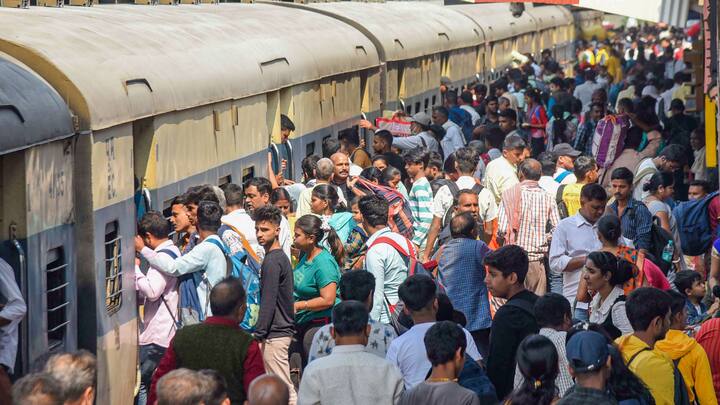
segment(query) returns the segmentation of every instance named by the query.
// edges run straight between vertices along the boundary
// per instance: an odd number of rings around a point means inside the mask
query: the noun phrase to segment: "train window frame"
[[[433,107],[437,106],[437,94],[433,94],[432,97],[432,105]]]
[[[119,220],[114,220],[107,223],[105,227],[104,239],[105,261],[105,301],[106,311],[108,315],[112,315],[116,313],[121,309],[123,302],[123,287],[122,244],[122,236],[119,231]]]
[[[308,142],[305,146],[305,157],[307,157],[313,155],[315,152],[316,142],[314,141],[310,141],[312,142]]]
[[[45,297],[46,295],[45,315],[46,325],[45,332],[48,344],[48,352],[52,353],[64,351],[66,348],[67,329],[71,322],[69,313],[70,305],[69,289],[71,282],[68,276],[69,264],[67,260],[63,246],[59,246],[49,249],[46,253],[45,284]]]
[[[424,101],[424,112],[427,112],[429,108],[430,99],[427,96]]]
[[[415,113],[419,113],[420,112],[421,102],[419,101],[418,100],[415,104]]]
[[[242,173],[242,183],[243,185],[249,180],[255,177],[255,167],[256,166],[253,165],[243,168]]]
[[[218,178],[217,185],[218,187],[222,187],[224,185],[232,183],[232,176],[231,174],[227,174]]]

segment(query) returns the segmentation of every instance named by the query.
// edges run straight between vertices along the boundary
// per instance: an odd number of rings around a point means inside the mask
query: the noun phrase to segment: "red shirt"
[[[714,388],[717,396],[720,398],[720,318],[713,318],[703,323],[701,328],[696,337],[696,341],[702,346],[706,353],[710,364]]]
[[[264,374],[265,370],[262,355],[257,340],[250,343],[243,365],[244,374],[243,377],[243,386],[246,394],[248,393],[250,383],[259,376]],[[156,400],[156,390],[158,380],[168,373],[177,368],[177,363],[176,354],[173,347],[173,342],[171,342],[153,375],[150,391],[147,404],[154,404]],[[210,316],[203,323],[208,324],[223,325],[234,328],[240,329],[238,322],[222,317]]]
[[[720,216],[720,196],[715,196],[708,205],[708,209],[709,221],[711,228],[712,234],[715,235],[719,220]]]

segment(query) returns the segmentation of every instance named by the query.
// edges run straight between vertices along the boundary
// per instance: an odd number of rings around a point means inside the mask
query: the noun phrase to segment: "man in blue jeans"
[[[581,206],[577,214],[561,220],[553,233],[549,254],[550,271],[554,274],[562,274],[563,280],[562,293],[575,309],[573,317],[577,320],[587,321],[589,317],[588,312],[588,304],[583,302],[576,302],[579,283],[586,258],[588,254],[601,248],[601,243],[598,238],[597,227],[596,223],[604,213],[607,199],[607,194],[603,187],[595,183],[582,186],[580,200]]]

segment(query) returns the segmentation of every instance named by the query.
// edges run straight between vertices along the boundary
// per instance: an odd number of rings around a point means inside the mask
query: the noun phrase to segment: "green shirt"
[[[294,296],[295,302],[309,300],[320,296],[320,289],[331,283],[339,283],[340,276],[339,267],[332,255],[327,250],[323,249],[311,262],[306,261],[307,257],[303,254],[294,270]],[[322,317],[331,317],[332,307],[321,311],[313,311],[301,310],[295,313],[295,324],[301,324]],[[338,295],[336,295],[335,305],[340,301]]]

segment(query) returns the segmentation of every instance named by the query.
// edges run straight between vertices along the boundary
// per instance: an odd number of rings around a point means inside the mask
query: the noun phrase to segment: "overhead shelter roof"
[[[0,155],[54,140],[72,136],[74,133],[71,115],[67,106],[54,89],[34,73],[20,64],[0,55]]]
[[[378,39],[384,50],[386,61],[393,61],[409,59],[451,50],[476,46],[485,42],[482,30],[469,19],[447,7],[427,2],[402,1],[402,2],[369,3],[351,2],[313,3],[309,7],[332,13],[353,21],[365,28]]]
[[[266,4],[238,4],[224,3],[217,5],[143,7],[134,5],[103,5],[87,8],[78,7],[52,8],[33,7],[28,10],[0,9],[0,49],[21,60],[44,77],[58,90],[81,120],[81,126],[95,130],[110,127],[143,117],[261,93],[299,83],[380,65],[377,52],[366,36],[343,22],[309,11],[289,9]]]
[[[523,13],[520,18],[513,17],[509,10],[507,2],[498,4],[461,4],[446,7],[464,14],[480,25],[485,33],[486,40],[490,42],[504,39],[526,33],[536,31],[536,24],[534,20],[528,13]]]

